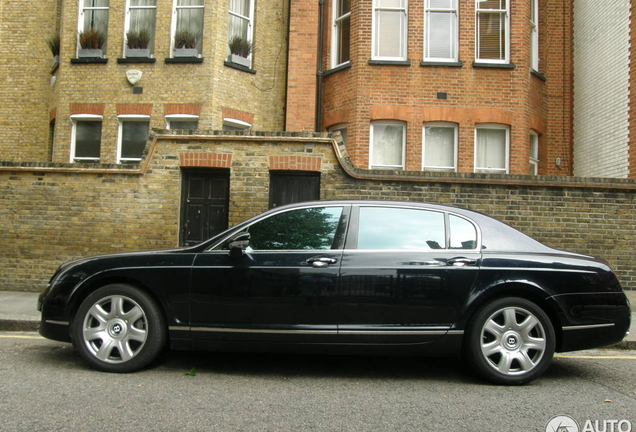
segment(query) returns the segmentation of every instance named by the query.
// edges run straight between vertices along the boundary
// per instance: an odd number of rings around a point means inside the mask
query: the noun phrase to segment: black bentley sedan
[[[555,352],[578,350],[619,343],[630,327],[630,306],[614,273],[604,261],[547,247],[503,223],[479,213],[446,206],[402,202],[326,201],[290,205],[273,209],[236,226],[199,245],[183,249],[110,255],[80,259],[61,265],[38,300],[42,316],[39,332],[47,338],[72,342],[89,364],[102,371],[131,372],[149,365],[167,345],[174,349],[247,350],[460,356],[481,376],[497,384],[525,384],[546,371]]]

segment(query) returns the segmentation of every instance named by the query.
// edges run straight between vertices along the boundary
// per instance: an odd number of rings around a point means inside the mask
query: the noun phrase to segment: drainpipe
[[[322,98],[323,74],[323,54],[324,26],[324,0],[319,0],[319,18],[318,39],[317,62],[317,68],[316,101],[315,124],[315,132],[321,132],[321,128],[322,118],[321,114]]]

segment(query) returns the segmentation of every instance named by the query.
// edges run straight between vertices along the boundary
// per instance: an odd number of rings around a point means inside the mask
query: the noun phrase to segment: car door
[[[194,264],[192,278],[192,330],[193,338],[241,341],[318,342],[329,341],[337,336],[337,297],[338,275],[349,207],[332,205],[295,208],[270,215],[247,226],[238,233],[243,240],[249,238],[249,244],[238,258],[230,256],[230,238],[210,250],[198,255]]]
[[[433,341],[447,333],[456,319],[459,309],[474,283],[479,269],[480,259],[478,229],[471,221],[443,211],[404,207],[361,205],[352,210],[351,223],[341,266],[341,301],[339,307],[339,333],[341,342],[354,343],[417,343]]]

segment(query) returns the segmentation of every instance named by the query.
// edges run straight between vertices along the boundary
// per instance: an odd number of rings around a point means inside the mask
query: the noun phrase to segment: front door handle
[[[458,267],[469,266],[476,265],[478,260],[464,257],[455,257],[457,258],[452,258],[448,260],[447,261],[447,265],[450,265]]]
[[[324,257],[314,257],[316,258],[311,258],[306,261],[314,267],[320,268],[327,267],[328,265],[337,263],[337,259],[336,258]]]

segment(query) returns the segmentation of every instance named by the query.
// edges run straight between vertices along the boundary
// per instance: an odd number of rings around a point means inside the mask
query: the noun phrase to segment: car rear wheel
[[[165,345],[167,334],[165,321],[160,308],[154,299],[144,292],[132,286],[123,284],[112,284],[103,287],[90,294],[80,305],[73,323],[73,341],[83,358],[96,369],[109,372],[131,372],[145,367],[157,357]]]
[[[533,380],[542,374],[548,367],[555,351],[555,333],[550,320],[546,313],[534,303],[523,298],[502,298],[484,306],[477,311],[469,324],[464,355],[473,370],[486,379],[494,383],[507,385],[524,384]]]

